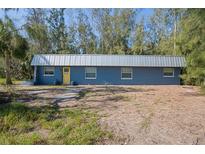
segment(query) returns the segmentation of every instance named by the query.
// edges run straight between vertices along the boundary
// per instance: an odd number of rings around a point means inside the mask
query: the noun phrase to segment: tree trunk
[[[8,85],[12,84],[11,76],[10,71],[10,58],[9,51],[6,51],[5,54],[5,69],[6,73],[5,71],[6,75],[6,84]]]
[[[176,55],[176,39],[177,27],[177,23],[176,14],[176,10],[174,8],[174,55]]]

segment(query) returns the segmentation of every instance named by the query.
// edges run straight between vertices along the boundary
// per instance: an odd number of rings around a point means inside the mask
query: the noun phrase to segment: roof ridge
[[[44,55],[59,56],[138,56],[153,57],[183,57],[185,56],[173,55],[130,55],[116,54],[34,54],[34,56],[39,55]]]

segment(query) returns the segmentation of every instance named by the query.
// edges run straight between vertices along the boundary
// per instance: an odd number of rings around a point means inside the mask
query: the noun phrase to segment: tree
[[[96,37],[92,31],[92,28],[89,22],[88,17],[86,14],[81,11],[79,11],[78,18],[77,17],[78,21],[78,27],[77,25],[78,36],[78,43],[79,53],[83,53],[85,54],[92,53],[96,53]]]
[[[78,52],[77,47],[77,40],[76,42],[77,38],[77,27],[76,29],[75,24],[73,24],[69,26],[68,29],[68,50],[67,48],[68,52],[68,53],[75,54],[79,53]]]
[[[155,8],[154,13],[150,18],[149,24],[148,27],[148,41],[150,45],[152,50],[153,50],[153,54],[164,54],[175,55],[179,54],[178,52],[178,48],[179,48],[177,43],[178,37],[179,32],[180,34],[181,29],[180,24],[179,24],[184,13],[185,9],[156,9]]]
[[[100,53],[109,54],[130,54],[130,37],[134,26],[135,20],[136,10],[134,9],[94,9],[92,12],[96,25],[96,30],[99,34],[99,49]]]
[[[185,13],[182,19],[181,23],[182,29],[180,34],[179,37],[178,43],[180,47],[179,52],[187,57],[187,68],[185,73],[183,76],[184,81],[189,84],[200,85],[205,85],[205,10],[203,9],[188,9]]]
[[[12,21],[8,16],[5,16],[5,20],[4,21],[0,20],[0,53],[5,59],[5,66],[6,80],[6,84],[12,84],[11,75],[11,62],[13,57],[17,58],[22,59],[24,58],[28,49],[28,44],[25,38],[24,38],[19,34]]]
[[[63,9],[53,9],[49,10],[49,17],[47,18],[48,26],[49,24],[50,39],[52,43],[52,48],[54,53],[65,53],[68,48],[67,42],[68,38],[68,34],[67,34],[65,22],[64,15],[65,9],[61,8]]]
[[[31,54],[46,53],[48,53],[51,48],[50,40],[49,39],[48,26],[47,26],[45,21],[46,17],[46,13],[44,9],[38,9],[32,8],[34,9],[28,9],[28,14],[26,17],[26,24],[25,28],[29,38],[28,37],[30,46]]]
[[[103,54],[112,54],[113,50],[113,29],[112,22],[111,9],[93,9],[92,11],[92,15],[95,25],[95,30],[98,34],[98,48],[97,52]]]
[[[113,32],[114,46],[113,50],[115,54],[131,54],[130,49],[130,43],[131,34],[135,24],[135,20],[136,10],[134,9],[116,9],[114,10],[113,23]]]
[[[145,54],[144,50],[145,48],[145,42],[144,44],[145,40],[145,36],[144,23],[144,18],[143,20],[142,18],[141,23],[136,25],[136,29],[134,37],[134,41],[132,47],[132,53],[135,54]]]
[[[171,52],[172,50],[171,54],[176,55],[180,53],[177,53],[178,49],[178,43],[177,45],[178,36],[179,32],[180,34],[181,28],[181,24],[180,26],[181,18],[182,18],[184,13],[187,10],[185,9],[180,9],[173,8],[169,9],[166,9],[165,16],[167,22],[168,32],[166,32],[170,35],[169,39],[170,45]]]
[[[164,14],[163,9],[154,9],[154,12],[152,16],[150,17],[148,27],[148,37],[147,41],[149,42],[151,49],[154,52],[152,53],[158,54],[162,54],[163,50],[162,52],[159,48],[159,45],[161,40],[165,39],[166,30],[166,26]]]

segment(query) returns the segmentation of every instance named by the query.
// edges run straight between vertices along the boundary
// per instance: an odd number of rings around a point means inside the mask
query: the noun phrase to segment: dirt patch
[[[124,144],[204,144],[205,136],[204,138],[205,128],[205,96],[200,93],[198,87],[184,86],[129,86],[131,87],[124,86],[122,87],[116,86],[116,88],[98,87],[93,88],[93,91],[86,95],[80,100],[77,102],[83,102],[83,107],[96,111],[101,115],[100,124],[124,140]]]
[[[205,144],[205,96],[201,94],[198,87],[188,86],[79,86],[75,87],[38,87],[34,89],[31,87],[21,90],[21,93],[36,97],[36,99],[30,101],[30,105],[35,105],[56,104],[60,109],[69,108],[73,108],[84,109],[96,112],[100,115],[99,123],[103,129],[110,131],[113,135],[113,140],[105,140],[99,143],[104,144]],[[46,132],[42,132],[43,135]]]

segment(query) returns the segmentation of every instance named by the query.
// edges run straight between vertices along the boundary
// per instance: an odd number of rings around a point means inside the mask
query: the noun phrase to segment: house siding
[[[132,79],[130,80],[122,80],[121,77],[121,67],[97,67],[97,78],[95,79],[85,79],[85,67],[71,67],[71,81],[74,81],[81,85],[94,84],[100,85],[103,84],[122,85],[179,85],[180,83],[180,77],[179,77],[181,69],[179,68],[174,68],[174,77],[163,77],[163,67],[132,67],[133,69]]]
[[[44,76],[44,67],[42,66],[38,66],[37,69],[36,80],[36,84],[41,85],[51,85],[62,84],[63,79],[62,74],[62,67],[55,67],[54,76]]]
[[[97,67],[97,78],[95,79],[85,79],[85,67],[81,66],[73,66],[71,67],[70,68],[70,75],[71,81],[75,81],[77,83],[81,85],[101,85],[105,84],[118,85],[179,85],[180,83],[180,77],[179,77],[181,70],[181,68],[174,68],[174,77],[163,77],[163,67],[132,67],[133,71],[132,78],[131,80],[122,80],[121,77],[121,67]],[[62,84],[63,82],[62,69],[63,68],[59,66],[55,67],[55,75],[53,76],[44,76],[44,71],[42,66],[38,66],[37,69],[37,84],[43,85],[47,85]]]

